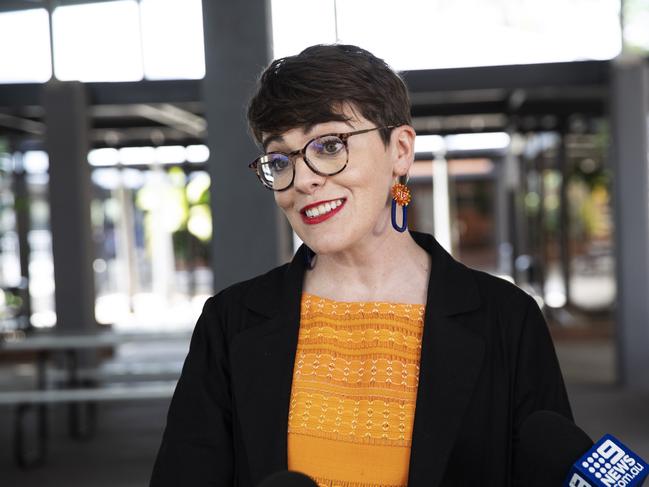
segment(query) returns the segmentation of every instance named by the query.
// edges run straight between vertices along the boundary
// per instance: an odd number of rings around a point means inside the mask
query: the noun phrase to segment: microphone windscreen
[[[318,487],[316,483],[308,476],[298,472],[286,471],[278,472],[266,478],[258,487]]]
[[[518,442],[515,448],[515,467],[518,477],[524,480],[524,485],[532,487],[541,486],[547,487],[562,486],[573,464],[587,451],[593,446],[593,442],[588,435],[571,421],[555,412],[549,411],[536,411],[523,421],[518,436]]]

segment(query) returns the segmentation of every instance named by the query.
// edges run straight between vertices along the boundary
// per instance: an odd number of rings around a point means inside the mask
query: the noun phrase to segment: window
[[[149,79],[199,79],[204,77],[205,73],[203,29],[202,20],[202,5],[200,0],[166,1],[162,2],[158,0],[141,0],[143,56],[145,77]]]
[[[56,7],[53,16],[54,58],[56,76],[63,80],[100,81],[136,81],[142,79],[201,79],[205,72],[201,0],[140,0],[120,0],[115,1]]]
[[[309,44],[336,42],[360,45],[388,61],[394,69],[403,70],[510,64],[519,64],[613,58],[621,51],[621,41],[619,16],[620,0],[547,0],[543,2],[532,0],[464,0],[455,2],[440,0],[342,0],[317,1],[317,6],[298,0],[272,0],[274,57],[296,54]]]
[[[62,80],[100,81],[134,81],[143,78],[143,69],[140,42],[139,11],[137,2],[132,0],[57,7],[53,14],[54,59],[56,77]]]
[[[48,14],[45,9],[33,9],[0,14],[0,83],[44,82],[50,78],[52,70],[50,52],[49,25]]]

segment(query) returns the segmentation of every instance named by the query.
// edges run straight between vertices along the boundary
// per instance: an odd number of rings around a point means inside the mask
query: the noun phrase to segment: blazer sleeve
[[[527,303],[518,344],[514,390],[514,427],[516,432],[521,424],[532,412],[540,410],[549,410],[554,411],[571,420],[573,419],[569,402],[554,346],[546,323],[541,311],[533,298],[527,296]]]
[[[232,407],[229,370],[224,329],[219,314],[218,295],[207,300],[193,332],[189,350],[168,411],[167,422],[162,441],[154,466],[150,487],[211,486],[233,486],[233,455]]]
[[[513,445],[513,457],[512,461],[513,471],[512,487],[524,487],[529,485],[531,465],[524,465],[522,460],[518,458],[518,448],[520,427],[530,414],[536,411],[545,410],[553,411],[573,421],[571,409],[558,361],[551,337],[545,320],[537,304],[532,298],[528,296],[528,301],[518,346],[514,390]]]

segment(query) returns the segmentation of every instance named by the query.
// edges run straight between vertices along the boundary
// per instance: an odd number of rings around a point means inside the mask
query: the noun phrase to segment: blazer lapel
[[[468,269],[456,261],[430,236],[413,232],[414,239],[431,254],[432,260],[422,342],[419,383],[417,395],[409,471],[409,487],[432,487],[440,485],[467,405],[469,401],[481,368],[484,354],[484,343],[482,339],[463,325],[463,314],[479,307],[480,301],[476,285]]]
[[[240,417],[239,421],[250,468],[251,480],[255,485],[272,473],[287,469],[287,440],[289,404],[299,329],[300,308],[303,278],[306,267],[304,263],[305,249],[301,248],[286,269],[282,280],[261,280],[259,285],[250,290],[244,303],[261,322],[239,333],[232,341],[230,355],[232,367],[232,380],[236,414]]]

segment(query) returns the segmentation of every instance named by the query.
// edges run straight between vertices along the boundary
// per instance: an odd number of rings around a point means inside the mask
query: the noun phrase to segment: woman
[[[209,299],[195,328],[190,350],[169,411],[168,421],[150,485],[159,486],[184,485],[255,486],[271,473],[288,469],[305,472],[321,486],[407,486],[521,485],[514,467],[518,428],[528,415],[535,410],[553,410],[570,418],[571,412],[555,353],[543,318],[533,299],[510,283],[459,264],[430,236],[406,230],[408,191],[403,182],[413,162],[415,132],[410,124],[409,101],[404,83],[384,62],[356,46],[312,46],[296,56],[275,60],[263,74],[248,113],[250,127],[265,153],[251,164],[304,244],[291,262],[254,279],[234,285]]]

